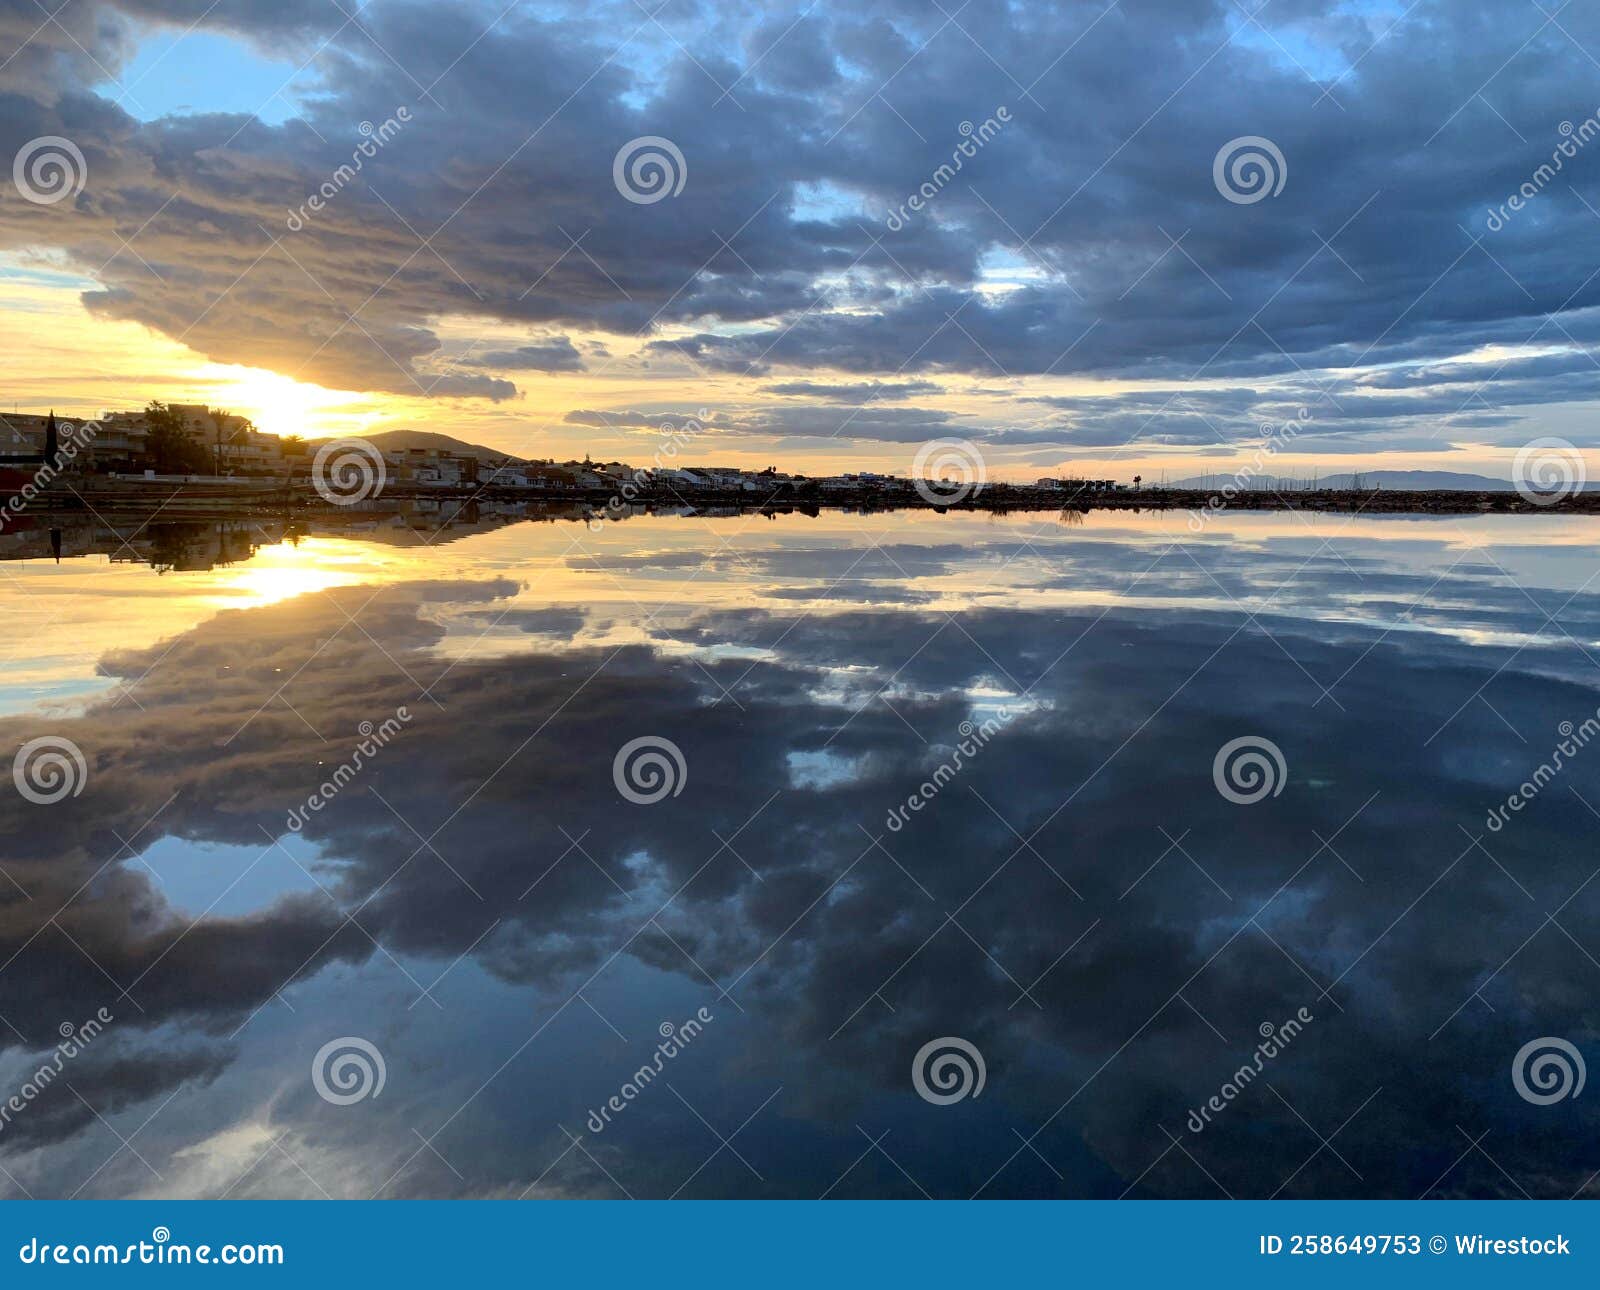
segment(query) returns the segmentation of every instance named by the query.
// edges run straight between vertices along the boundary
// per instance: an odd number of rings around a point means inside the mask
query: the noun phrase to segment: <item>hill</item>
[[[1362,487],[1412,491],[1448,490],[1467,491],[1510,491],[1515,487],[1510,481],[1468,473],[1416,470],[1380,470],[1358,472]],[[1307,486],[1308,480],[1301,478],[1260,476],[1241,483],[1244,488],[1271,490],[1276,487],[1284,491],[1299,491]],[[1223,471],[1213,476],[1198,476],[1167,482],[1167,487],[1177,489],[1220,489],[1234,477]],[[1350,489],[1357,475],[1347,473],[1319,477],[1318,488],[1336,490]]]
[[[327,438],[358,438],[371,443],[383,451],[405,451],[415,448],[473,456],[485,461],[500,461],[512,456],[504,451],[466,442],[441,433],[403,429],[395,429],[360,435],[327,436]],[[310,441],[312,451],[325,439]]]

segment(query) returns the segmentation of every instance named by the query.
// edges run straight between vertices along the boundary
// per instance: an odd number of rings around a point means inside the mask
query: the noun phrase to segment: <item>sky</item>
[[[276,432],[315,436],[397,428],[431,429],[524,455],[649,461],[685,418],[696,427],[682,458],[712,464],[906,472],[929,439],[970,440],[994,477],[1221,474],[1266,457],[1278,475],[1428,467],[1507,476],[1522,445],[1555,436],[1594,457],[1600,320],[1600,11],[1551,1],[1105,0],[745,4],[642,0],[577,4],[313,0],[73,0],[52,15],[33,0],[0,0],[0,214],[0,407],[88,416],[158,398],[225,406]]]

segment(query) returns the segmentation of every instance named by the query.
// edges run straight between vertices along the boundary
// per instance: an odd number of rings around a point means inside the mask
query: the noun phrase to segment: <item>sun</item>
[[[268,433],[313,438],[323,435],[358,431],[387,415],[375,399],[355,392],[332,390],[263,369],[212,363],[196,375],[212,385],[211,403],[232,412],[249,417],[258,429]]]

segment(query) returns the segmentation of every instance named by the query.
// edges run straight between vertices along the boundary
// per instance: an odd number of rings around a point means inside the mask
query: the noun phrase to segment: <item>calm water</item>
[[[0,1190],[18,1196],[1243,1196],[1574,1195],[1600,1167],[1593,1090],[1544,1105],[1518,1094],[1512,1060],[1529,1040],[1556,1037],[1593,1056],[1600,975],[1600,747],[1580,747],[1600,699],[1599,527],[1585,520],[1223,516],[1197,535],[1182,516],[823,516],[636,518],[595,531],[580,523],[385,524],[329,535],[171,528],[63,534],[58,565],[43,534],[7,538],[4,733],[16,751],[43,737],[0,798],[0,1104]],[[1570,721],[1572,754],[1491,832],[1487,820],[1555,751]],[[915,1067],[926,1043],[954,1037],[953,1062]],[[99,1015],[72,1054],[59,1055],[59,1034]]]

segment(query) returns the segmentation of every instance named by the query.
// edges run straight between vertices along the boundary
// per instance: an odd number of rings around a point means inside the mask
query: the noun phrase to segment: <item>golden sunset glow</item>
[[[83,304],[96,282],[36,257],[0,257],[0,344],[12,359],[0,408],[87,418],[145,406],[150,401],[205,403],[247,417],[262,431],[313,439],[397,429],[428,430],[523,457],[618,459],[648,465],[661,443],[652,425],[607,427],[569,421],[568,414],[652,412],[664,421],[704,408],[711,428],[686,454],[686,459],[758,470],[768,465],[815,474],[861,469],[908,475],[919,441],[900,443],[850,437],[854,408],[839,406],[822,438],[719,433],[726,419],[796,403],[770,394],[771,378],[746,379],[670,361],[642,362],[643,341],[577,337],[586,348],[605,349],[582,373],[517,372],[518,394],[504,402],[333,389],[264,368],[213,362],[186,345],[133,323],[101,318]],[[1231,472],[1252,460],[1246,448],[1160,449],[1134,439],[1124,450],[984,447],[990,478],[1026,480],[1049,472],[1146,480]],[[1034,376],[1025,382],[938,379],[914,403],[937,415],[994,419],[996,392],[1012,394],[1019,429],[1044,423],[1045,416],[1022,396],[1031,392],[1074,398],[1160,390],[1163,383]],[[1271,456],[1271,469],[1296,477],[1354,469],[1453,469],[1508,475],[1513,449],[1448,441],[1416,451],[1386,451],[1355,459],[1310,451],[1315,438],[1307,433],[1305,453],[1288,444]],[[434,320],[443,348],[464,358],[517,344],[514,331],[468,318]],[[929,436],[963,437],[963,425],[929,421]],[[1507,350],[1480,350],[1469,357],[1486,365],[1506,360]],[[821,370],[814,379],[847,382],[861,378]],[[86,352],[97,356],[91,370],[81,363]]]

